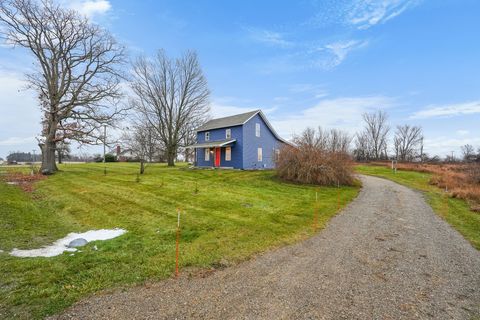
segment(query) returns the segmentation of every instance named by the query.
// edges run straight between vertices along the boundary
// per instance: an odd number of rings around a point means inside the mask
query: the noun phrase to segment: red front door
[[[221,148],[216,148],[215,151],[215,167],[220,167],[220,162],[221,152]]]

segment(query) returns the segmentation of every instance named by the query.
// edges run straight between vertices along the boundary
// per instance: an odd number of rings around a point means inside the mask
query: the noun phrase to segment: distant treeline
[[[7,162],[11,163],[12,162],[41,162],[41,154],[34,154],[30,152],[11,151],[6,158]],[[91,155],[76,155],[68,154],[62,156],[63,160],[71,161],[86,162],[94,161],[94,157]]]

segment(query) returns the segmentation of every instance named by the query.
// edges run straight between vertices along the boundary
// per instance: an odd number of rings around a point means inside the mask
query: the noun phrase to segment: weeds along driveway
[[[273,251],[236,266],[219,271],[205,277],[182,277],[124,291],[98,295],[79,303],[53,319],[159,319],[212,318],[235,319],[467,319],[480,315],[480,252],[473,248],[461,235],[435,214],[425,202],[421,194],[387,180],[363,176],[363,188],[359,196],[319,234],[304,242]]]

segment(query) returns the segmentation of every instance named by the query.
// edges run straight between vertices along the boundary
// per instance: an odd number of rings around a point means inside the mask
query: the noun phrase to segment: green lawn
[[[362,165],[356,167],[356,171],[363,174],[377,176],[386,178],[404,185],[424,192],[427,200],[435,212],[444,219],[463,235],[466,239],[470,241],[474,247],[480,250],[480,214],[471,211],[467,202],[461,199],[453,198],[449,197],[444,190],[429,184],[431,174],[411,171],[404,171],[398,170],[396,174],[389,168],[381,166],[366,166]]]
[[[175,249],[176,207],[186,212],[182,217],[181,264],[182,270],[223,266],[243,260],[265,250],[294,242],[312,235],[315,193],[318,189],[319,209],[318,227],[322,228],[337,211],[337,189],[283,183],[277,180],[272,171],[236,171],[190,170],[185,167],[169,168],[162,165],[148,165],[146,173],[137,183],[138,164],[108,163],[108,174],[104,177],[102,164],[69,164],[60,166],[62,172],[36,183],[36,191],[28,195],[18,188],[0,181],[0,249],[4,251],[0,256],[0,318],[39,318],[59,312],[81,298],[104,289],[129,286],[172,276],[175,266]],[[116,227],[128,230],[126,234],[112,240],[90,243],[72,257],[67,253],[51,258],[16,258],[7,254],[12,248],[29,249],[47,245],[71,232],[80,232],[95,229]],[[342,204],[352,200],[358,192],[358,187],[340,187]],[[8,169],[0,167],[0,173]]]

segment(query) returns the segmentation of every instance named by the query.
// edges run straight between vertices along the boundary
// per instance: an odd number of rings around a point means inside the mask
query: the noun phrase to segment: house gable
[[[275,165],[275,153],[285,142],[279,139],[279,138],[261,113],[258,113],[247,121],[243,126],[243,139],[244,137],[243,146],[243,168],[248,169],[254,169],[273,168]],[[256,135],[258,125],[260,128],[260,137]],[[261,148],[261,162],[259,159],[259,148]]]

